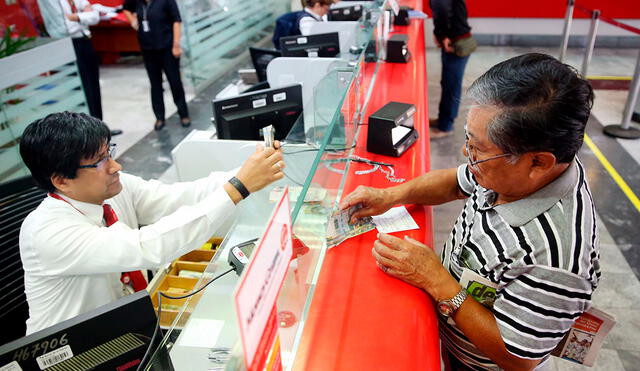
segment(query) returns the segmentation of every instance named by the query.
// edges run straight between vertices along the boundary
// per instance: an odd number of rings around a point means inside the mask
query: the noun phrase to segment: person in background
[[[207,241],[233,212],[237,204],[252,193],[283,177],[284,164],[281,149],[259,147],[236,172],[212,172],[209,176],[195,181],[166,185],[154,180],[149,181],[121,172],[122,167],[114,159],[116,146],[110,142],[110,132],[103,122],[85,114],[63,112],[51,114],[30,124],[25,130],[20,141],[20,153],[38,185],[49,193],[39,206],[24,219],[19,236],[20,254],[24,269],[25,291],[29,308],[27,334],[38,331],[118,299],[127,293],[121,279],[121,273],[144,269],[155,269],[200,246]]]
[[[164,72],[169,83],[174,101],[180,117],[180,124],[184,127],[188,127],[191,123],[180,73],[180,58],[182,51],[180,43],[181,37],[181,19],[178,7],[175,0],[126,0],[123,7],[125,15],[133,27],[137,32],[145,66],[150,81],[152,106],[156,119],[154,126],[154,130],[161,130],[165,125],[165,109],[163,97],[162,74]]]
[[[38,1],[45,25],[47,31],[51,37],[58,38],[71,37],[75,54],[78,71],[82,84],[89,112],[92,116],[101,120],[103,119],[103,112],[101,102],[101,92],[99,80],[99,58],[94,49],[91,40],[91,33],[88,27],[99,23],[99,14],[87,0],[61,0],[53,2]],[[122,130],[112,130],[111,135],[121,134]]]
[[[382,214],[398,203],[436,205],[459,199],[467,200],[439,257],[431,248],[406,236],[402,238],[380,233],[371,251],[381,271],[424,290],[437,302],[443,358],[447,370],[521,370],[542,369],[548,366],[550,354],[570,329],[575,320],[591,306],[592,296],[600,280],[599,248],[596,215],[584,168],[576,156],[582,144],[594,97],[592,88],[573,68],[543,54],[525,54],[497,64],[473,83],[468,92],[473,104],[468,114],[465,141],[461,149],[468,162],[457,168],[433,171],[400,185],[385,189],[359,187],[340,203],[342,210],[359,203],[363,206],[351,218]],[[463,276],[481,290],[468,292]]]
[[[471,28],[468,23],[465,0],[429,0],[430,6],[433,15],[434,37],[437,44],[441,49],[441,62],[442,66],[441,81],[441,96],[437,119],[430,120],[430,137],[435,139],[449,136],[453,134],[453,123],[458,114],[461,96],[463,75],[469,56],[462,57],[456,56],[453,44],[460,39],[471,37]]]
[[[305,5],[303,11],[300,15],[298,21],[298,25],[301,35],[309,35],[311,28],[315,22],[327,22],[327,15],[331,5],[335,2],[332,0],[304,0]]]

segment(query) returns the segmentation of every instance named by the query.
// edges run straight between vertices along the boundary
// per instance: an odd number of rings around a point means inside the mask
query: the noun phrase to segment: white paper
[[[391,233],[401,231],[419,229],[419,227],[404,206],[400,206],[391,209],[385,213],[377,216],[372,217],[378,231],[384,233]]]
[[[178,345],[188,347],[211,348],[215,347],[216,344],[221,331],[224,325],[224,321],[207,319],[191,318],[182,333],[178,342]]]
[[[411,131],[411,129],[402,125],[394,127],[391,131],[393,144],[395,145]]]

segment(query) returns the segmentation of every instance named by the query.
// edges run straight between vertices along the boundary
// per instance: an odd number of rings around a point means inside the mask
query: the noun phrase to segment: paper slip
[[[221,331],[224,325],[224,321],[203,319],[195,318],[191,318],[179,339],[177,345],[188,347],[213,348],[215,346]]]
[[[409,213],[405,206],[399,206],[391,209],[385,213],[377,216],[372,217],[374,223],[379,232],[386,233],[390,233],[408,230],[419,229],[419,227]]]

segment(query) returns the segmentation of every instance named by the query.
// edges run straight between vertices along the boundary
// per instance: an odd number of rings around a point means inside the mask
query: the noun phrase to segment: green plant
[[[0,40],[0,58],[3,58],[18,52],[22,49],[28,44],[34,41],[36,37],[25,37],[24,34],[19,35],[16,37],[12,37],[13,25],[5,27],[3,36]]]

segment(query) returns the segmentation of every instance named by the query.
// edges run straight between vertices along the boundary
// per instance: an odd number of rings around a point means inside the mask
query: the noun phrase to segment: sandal
[[[164,128],[165,124],[165,121],[163,120],[157,120],[154,125],[154,130],[157,131],[158,131]]]

